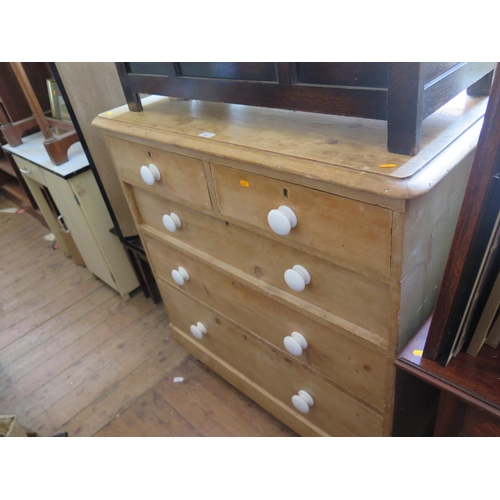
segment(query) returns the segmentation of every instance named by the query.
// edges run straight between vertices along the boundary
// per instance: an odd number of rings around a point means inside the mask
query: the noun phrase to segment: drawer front
[[[134,189],[135,200],[143,223],[152,227],[165,234],[202,251],[268,283],[332,313],[384,338],[387,338],[389,293],[389,285],[377,281],[306,253],[279,243],[235,225],[163,199],[151,195],[138,189]],[[303,266],[310,273],[311,281],[301,292],[294,291],[286,284],[284,276],[286,271],[297,265]],[[181,221],[181,227],[173,233],[164,228],[162,220],[163,215],[175,213]]]
[[[45,183],[43,175],[41,169],[36,165],[22,158],[13,155],[16,163],[23,175],[30,178],[43,185]]]
[[[107,143],[116,168],[119,172],[122,181],[138,186],[167,198],[210,211],[212,208],[204,171],[203,164],[200,160],[131,142],[110,137],[106,137]],[[161,176],[160,180],[154,180],[153,185],[148,185],[141,176],[141,166],[148,166],[153,163],[158,169]]]
[[[297,223],[286,235],[280,236],[284,242],[288,241],[354,262],[387,275],[390,275],[391,235],[392,214],[390,210],[258,175],[214,164],[211,164],[218,202],[221,213],[228,216],[266,231],[276,236],[268,221],[269,212],[283,206],[289,207],[296,215]],[[285,214],[273,212],[278,218],[275,223],[281,228],[288,230]]]
[[[294,359],[306,365],[367,402],[383,410],[385,402],[385,389],[391,366],[389,358],[321,324],[314,321],[297,311],[285,306],[250,288],[233,277],[228,276],[170,246],[146,236],[145,241],[156,275],[201,301],[260,337],[271,343],[285,355],[292,356],[284,346],[284,339],[291,336],[292,332],[297,332],[304,336],[308,345],[299,355],[295,350]],[[189,274],[189,280],[177,283],[170,274],[181,266]],[[296,347],[292,340],[290,348]]]
[[[314,403],[305,417],[317,426],[334,436],[380,436],[383,432],[383,417],[348,396],[302,367],[299,363],[291,361],[277,350],[267,346],[251,335],[234,326],[218,315],[160,281],[159,285],[171,322],[185,333],[190,335],[191,326],[200,323],[205,327],[207,332],[198,342],[211,352],[228,363],[245,376],[249,378],[265,390],[295,411],[290,399],[301,390],[305,391],[313,397]]]

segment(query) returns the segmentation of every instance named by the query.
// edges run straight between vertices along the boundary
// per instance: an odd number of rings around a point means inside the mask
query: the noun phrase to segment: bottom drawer
[[[383,416],[371,410],[304,368],[300,363],[292,361],[281,353],[277,349],[265,344],[252,335],[236,327],[221,315],[215,314],[181,292],[159,282],[160,289],[171,321],[180,330],[191,337],[193,342],[221,359],[272,396],[282,402],[300,420],[306,419],[330,436],[379,436],[383,435],[384,421]],[[309,410],[305,414],[297,411],[292,403],[292,397],[298,395],[300,391],[305,391],[313,398],[314,404],[310,407],[302,404],[302,409]],[[291,422],[284,422],[296,430]]]

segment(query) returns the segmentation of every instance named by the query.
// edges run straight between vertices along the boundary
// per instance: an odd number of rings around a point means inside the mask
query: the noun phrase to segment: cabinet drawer
[[[284,242],[291,241],[304,247],[318,250],[325,254],[337,256],[348,261],[352,261],[387,275],[390,275],[391,230],[392,216],[390,210],[258,175],[214,164],[211,164],[218,202],[221,213],[275,235],[268,221],[269,212],[284,205],[290,208],[296,214],[297,224],[286,235],[280,236]],[[285,215],[276,210],[273,215],[278,217],[276,223],[279,228],[288,229]]]
[[[168,281],[172,286],[181,288],[187,293],[269,342],[282,351],[284,355],[292,356],[284,346],[284,339],[296,331],[304,336],[308,344],[301,354],[293,356],[296,360],[306,365],[367,402],[381,409],[384,409],[386,381],[392,366],[388,357],[334,330],[314,321],[297,311],[285,306],[250,288],[233,277],[228,276],[203,263],[173,248],[146,236],[145,241],[156,275]],[[190,277],[181,285],[173,279],[171,272],[180,267],[184,268]]]
[[[387,339],[389,292],[389,285],[372,279],[291,247],[279,243],[233,224],[151,195],[138,189],[134,189],[135,199],[145,229],[150,226],[165,234],[166,238],[174,238],[262,280],[338,316],[379,336]],[[292,290],[287,284],[284,277],[286,271],[296,265],[300,265],[307,269],[311,277],[310,283],[300,292]],[[181,222],[181,227],[170,233],[162,224],[163,215],[175,213]]]
[[[106,137],[107,143],[116,168],[119,172],[122,181],[135,185],[170,199],[208,210],[212,208],[204,171],[203,164],[200,160],[139,144],[110,137]],[[144,165],[147,169],[151,163],[159,169],[161,178],[149,186],[141,177],[141,169]]]
[[[244,332],[227,321],[171,287],[160,282],[159,286],[172,323],[186,334],[190,336],[191,326],[201,324],[207,332],[198,342],[211,352],[225,361],[265,390],[288,406],[296,413],[291,401],[292,397],[302,390],[310,394],[314,400],[314,404],[305,417],[317,426],[334,436],[380,436],[383,432],[383,417],[329,384],[287,357],[277,350],[267,346],[250,334]]]
[[[32,163],[24,159],[17,156],[13,155],[16,163],[23,175],[32,179],[41,184],[44,184],[44,179],[43,174],[40,168]]]

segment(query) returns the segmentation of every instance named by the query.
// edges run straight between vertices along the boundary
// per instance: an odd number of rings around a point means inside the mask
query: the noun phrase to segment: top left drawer
[[[180,203],[207,210],[212,210],[211,202],[202,161],[200,160],[144,145],[107,136],[105,137],[115,165],[122,181],[151,191],[158,195]]]
[[[26,176],[36,181],[41,184],[44,184],[44,180],[42,172],[40,168],[36,165],[18,156],[14,155],[14,159],[20,171]]]

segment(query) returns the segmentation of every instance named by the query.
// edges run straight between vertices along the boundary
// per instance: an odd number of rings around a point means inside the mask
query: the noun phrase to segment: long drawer
[[[152,193],[156,193],[176,201],[181,201],[195,207],[211,211],[212,207],[203,166],[200,160],[143,145],[106,136],[106,140],[114,162],[122,181],[138,186]],[[159,180],[154,179],[148,172],[150,164],[156,166],[161,176]],[[146,184],[141,175],[141,167],[145,167],[147,173],[152,184]]]
[[[154,196],[140,189],[134,188],[135,201],[139,210],[143,228],[152,227],[166,235],[188,244],[241,270],[338,316],[382,337],[387,338],[388,323],[389,285],[375,280],[296,249],[251,232],[236,225],[201,213],[163,198]],[[298,264],[309,271],[310,283],[301,291],[292,290],[285,280],[285,272],[292,269]],[[177,215],[182,225],[172,233],[163,226],[163,215]]]
[[[390,274],[391,240],[392,215],[390,210],[289,183],[212,163],[211,168],[219,207],[222,214],[264,230],[270,234],[276,234],[272,227],[276,228],[284,241],[292,241],[310,249],[317,249],[328,255],[336,255],[344,259],[358,263],[387,275]],[[286,213],[278,210],[282,205],[292,210],[296,217],[296,226],[292,228],[287,221]],[[268,217],[271,211],[274,222],[270,224]],[[281,230],[290,232],[282,235]]]
[[[384,418],[304,368],[299,363],[292,361],[278,350],[270,347],[248,333],[236,327],[219,315],[206,308],[170,286],[160,281],[159,285],[171,322],[187,335],[193,326],[206,331],[199,343],[232,366],[288,406],[294,412],[302,416],[293,406],[291,398],[303,390],[313,397],[314,403],[305,415],[312,423],[333,436],[379,436],[383,434]]]
[[[235,278],[225,275],[207,264],[153,238],[143,235],[156,277],[165,280],[173,286],[179,288],[275,346],[285,355],[292,356],[299,361],[377,408],[384,409],[387,378],[392,371],[392,364],[389,358],[375,349],[310,319],[299,312],[275,301],[267,296],[250,288]],[[298,345],[291,336],[292,332],[299,333],[305,338],[308,345],[301,353],[292,349]],[[181,266],[188,274],[188,279],[183,279],[178,270]],[[289,346],[295,354],[291,354],[285,347],[285,337]],[[173,278],[172,271],[176,271],[175,276],[178,281]]]

